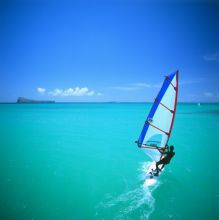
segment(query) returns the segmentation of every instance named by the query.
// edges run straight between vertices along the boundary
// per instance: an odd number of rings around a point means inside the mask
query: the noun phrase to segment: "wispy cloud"
[[[139,88],[138,87],[130,86],[115,86],[110,88],[112,88],[112,89],[125,91],[129,91],[138,90]]]
[[[141,83],[135,83],[131,85],[133,85],[133,86],[141,88],[160,88],[161,86],[161,84],[155,84]]]
[[[189,93],[188,96],[193,99],[196,100],[201,100],[208,101],[208,100],[210,101],[215,100],[215,101],[219,99],[219,92],[213,92],[207,91],[205,92],[199,93],[193,94],[195,93]]]
[[[129,84],[126,86],[116,86],[112,87],[113,89],[125,91],[131,91],[144,89],[149,88],[158,88],[162,85],[160,84],[156,84],[140,83],[131,83],[133,84]]]
[[[202,94],[206,97],[213,97],[215,95],[211,92],[205,92]]]
[[[113,89],[125,91],[132,91],[146,89],[161,88],[162,84],[162,83],[153,84],[145,83],[133,83],[123,86],[118,86],[110,87]],[[200,83],[201,83],[205,80],[203,78],[199,78],[197,79],[192,79],[184,80],[180,80],[179,83],[180,86],[189,85]]]
[[[188,79],[190,80],[181,80],[179,81],[179,85],[189,85],[203,82],[204,80],[201,78],[193,80]]]
[[[37,90],[39,93],[43,95],[46,91],[46,90],[47,89],[38,87]]]
[[[202,58],[204,58],[204,60],[209,61],[219,61],[219,52],[215,53],[214,53],[206,55]]]
[[[95,92],[94,91],[90,91],[87,87],[81,87],[83,88],[77,87],[73,88],[63,89],[59,89],[57,88],[52,91],[51,91],[47,94],[54,96],[94,96],[95,94]],[[97,95],[100,94],[99,92]]]
[[[213,98],[216,99],[214,98],[218,99],[219,97],[219,92],[207,92],[209,91],[203,93],[204,97],[209,98]]]

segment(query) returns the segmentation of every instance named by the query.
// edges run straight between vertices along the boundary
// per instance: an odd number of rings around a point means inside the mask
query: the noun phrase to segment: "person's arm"
[[[162,154],[166,153],[165,152],[165,150],[161,148],[157,148],[158,151]]]
[[[167,145],[166,144],[165,153],[168,153],[170,150],[169,146]]]
[[[165,155],[168,154],[169,150],[169,146],[167,145],[166,144],[167,147],[163,149],[164,148],[157,148],[160,153]]]

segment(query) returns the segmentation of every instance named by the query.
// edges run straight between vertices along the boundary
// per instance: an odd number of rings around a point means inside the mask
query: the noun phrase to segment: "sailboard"
[[[156,169],[156,162],[163,158],[163,154],[167,147],[168,141],[170,137],[173,126],[176,110],[178,95],[178,86],[179,70],[165,77],[163,84],[156,98],[155,99],[150,111],[147,117],[137,142],[139,148],[143,149],[146,154],[151,158],[153,162],[151,164],[146,173],[146,179],[144,184],[148,186],[149,185],[153,185],[156,181],[158,177],[153,174]]]

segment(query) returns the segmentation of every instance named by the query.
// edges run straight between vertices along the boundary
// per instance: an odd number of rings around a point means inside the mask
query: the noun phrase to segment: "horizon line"
[[[65,101],[67,102],[57,101],[59,102],[53,101],[55,102],[28,102],[24,103],[12,102],[0,102],[0,104],[59,104],[82,103],[107,103],[111,104],[128,103],[145,103],[145,104],[149,103],[151,104],[155,102],[147,101],[149,102],[145,101]],[[219,104],[219,102],[215,101],[210,102],[196,101],[182,101],[177,103],[178,104],[199,104],[197,103],[204,104]]]

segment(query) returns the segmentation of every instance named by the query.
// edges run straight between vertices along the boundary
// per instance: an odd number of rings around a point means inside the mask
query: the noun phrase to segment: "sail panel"
[[[166,133],[169,133],[170,126],[172,119],[173,113],[172,113],[161,105],[159,105],[157,109],[156,114],[154,116],[152,122],[151,120],[151,125],[153,125],[160,129]],[[163,147],[165,146],[160,146]]]
[[[143,145],[155,147],[160,147],[161,149],[162,145],[163,136],[163,132],[158,130],[152,126],[149,126],[148,130],[143,141]]]
[[[166,77],[154,103],[147,118],[139,138],[138,141],[138,146],[143,147],[145,152],[154,160],[158,160],[161,154],[156,148],[150,149],[148,148],[153,147],[164,148],[167,144],[172,127],[173,122],[175,114],[176,103],[177,99],[178,75],[178,71]]]
[[[175,90],[173,86],[175,86],[173,85],[177,83],[173,81],[176,81],[176,75],[171,82],[172,84],[172,85],[170,84],[163,97],[162,98],[162,103],[167,107],[172,110],[174,110],[175,102],[176,91]]]
[[[160,154],[158,150],[157,149],[143,148],[143,151],[154,161],[159,161],[160,157]]]

